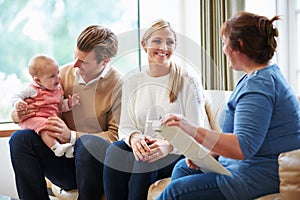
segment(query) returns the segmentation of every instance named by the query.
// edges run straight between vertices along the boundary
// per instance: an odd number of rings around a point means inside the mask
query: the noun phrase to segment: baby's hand
[[[19,101],[16,105],[16,111],[20,111],[27,110],[27,103],[24,101]]]
[[[74,95],[69,95],[68,98],[68,104],[69,108],[71,108],[77,105],[80,105],[79,99],[80,99],[78,94],[72,94]]]

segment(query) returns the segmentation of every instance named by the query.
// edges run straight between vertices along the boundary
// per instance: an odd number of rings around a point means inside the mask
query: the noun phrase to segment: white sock
[[[51,148],[51,149],[55,154],[55,155],[59,157],[63,156],[65,152],[68,147],[73,146],[69,143],[61,144],[58,142],[56,142]]]

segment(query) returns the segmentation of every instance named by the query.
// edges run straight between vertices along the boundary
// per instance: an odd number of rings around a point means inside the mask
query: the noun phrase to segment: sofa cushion
[[[282,199],[279,193],[276,193],[268,195],[261,197],[254,199],[256,200],[282,200]]]
[[[149,187],[148,192],[147,200],[156,200],[157,198],[167,186],[171,181],[171,178],[165,178],[160,180],[159,180],[154,183]]]
[[[208,120],[213,131],[214,130],[220,132],[222,124],[220,124],[224,119],[224,115],[223,117],[224,111],[224,109],[226,105],[228,100],[232,93],[232,91],[211,90],[210,90],[204,90],[204,94],[206,99],[206,103],[205,105],[207,116],[208,116]]]
[[[52,183],[52,191],[55,196],[56,197],[60,200],[77,200],[78,198],[78,193],[77,189],[72,190],[68,191],[63,190],[59,187]]]
[[[47,187],[48,185],[49,184],[55,197],[59,200],[77,200],[78,198],[78,190],[76,189],[71,190],[67,191],[63,190],[59,187],[49,181],[47,183]],[[106,200],[105,195],[102,195],[101,199],[99,200]]]
[[[296,200],[300,199],[300,149],[297,150],[291,151],[289,152],[281,153],[278,159],[279,165],[280,189],[280,194],[283,200]]]

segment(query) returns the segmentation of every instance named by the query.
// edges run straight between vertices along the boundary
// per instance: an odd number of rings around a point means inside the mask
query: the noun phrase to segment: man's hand
[[[66,143],[70,142],[71,135],[71,131],[67,126],[63,120],[57,116],[53,116],[48,118],[46,124],[43,128],[44,129],[51,131],[50,133],[49,131],[49,135],[56,138],[62,143]]]
[[[34,117],[39,110],[39,108],[33,104],[34,100],[29,98],[24,100],[27,104],[27,105],[24,109],[20,109],[14,110],[11,112],[11,116],[12,120],[16,123],[20,123],[18,122],[23,121],[28,118],[33,117]]]

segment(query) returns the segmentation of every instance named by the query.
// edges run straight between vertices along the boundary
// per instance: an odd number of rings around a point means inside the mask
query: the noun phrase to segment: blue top
[[[280,153],[300,148],[300,112],[298,99],[281,72],[278,66],[275,64],[254,72],[249,76],[245,75],[240,79],[227,104],[224,124],[222,130],[225,133],[233,133],[238,135],[238,140],[245,159],[246,160],[238,160],[221,157],[219,159],[220,163],[228,169],[232,174],[231,176],[221,175],[217,176],[217,183],[223,193],[227,199],[234,200],[253,199],[263,195],[279,192],[278,157]]]

